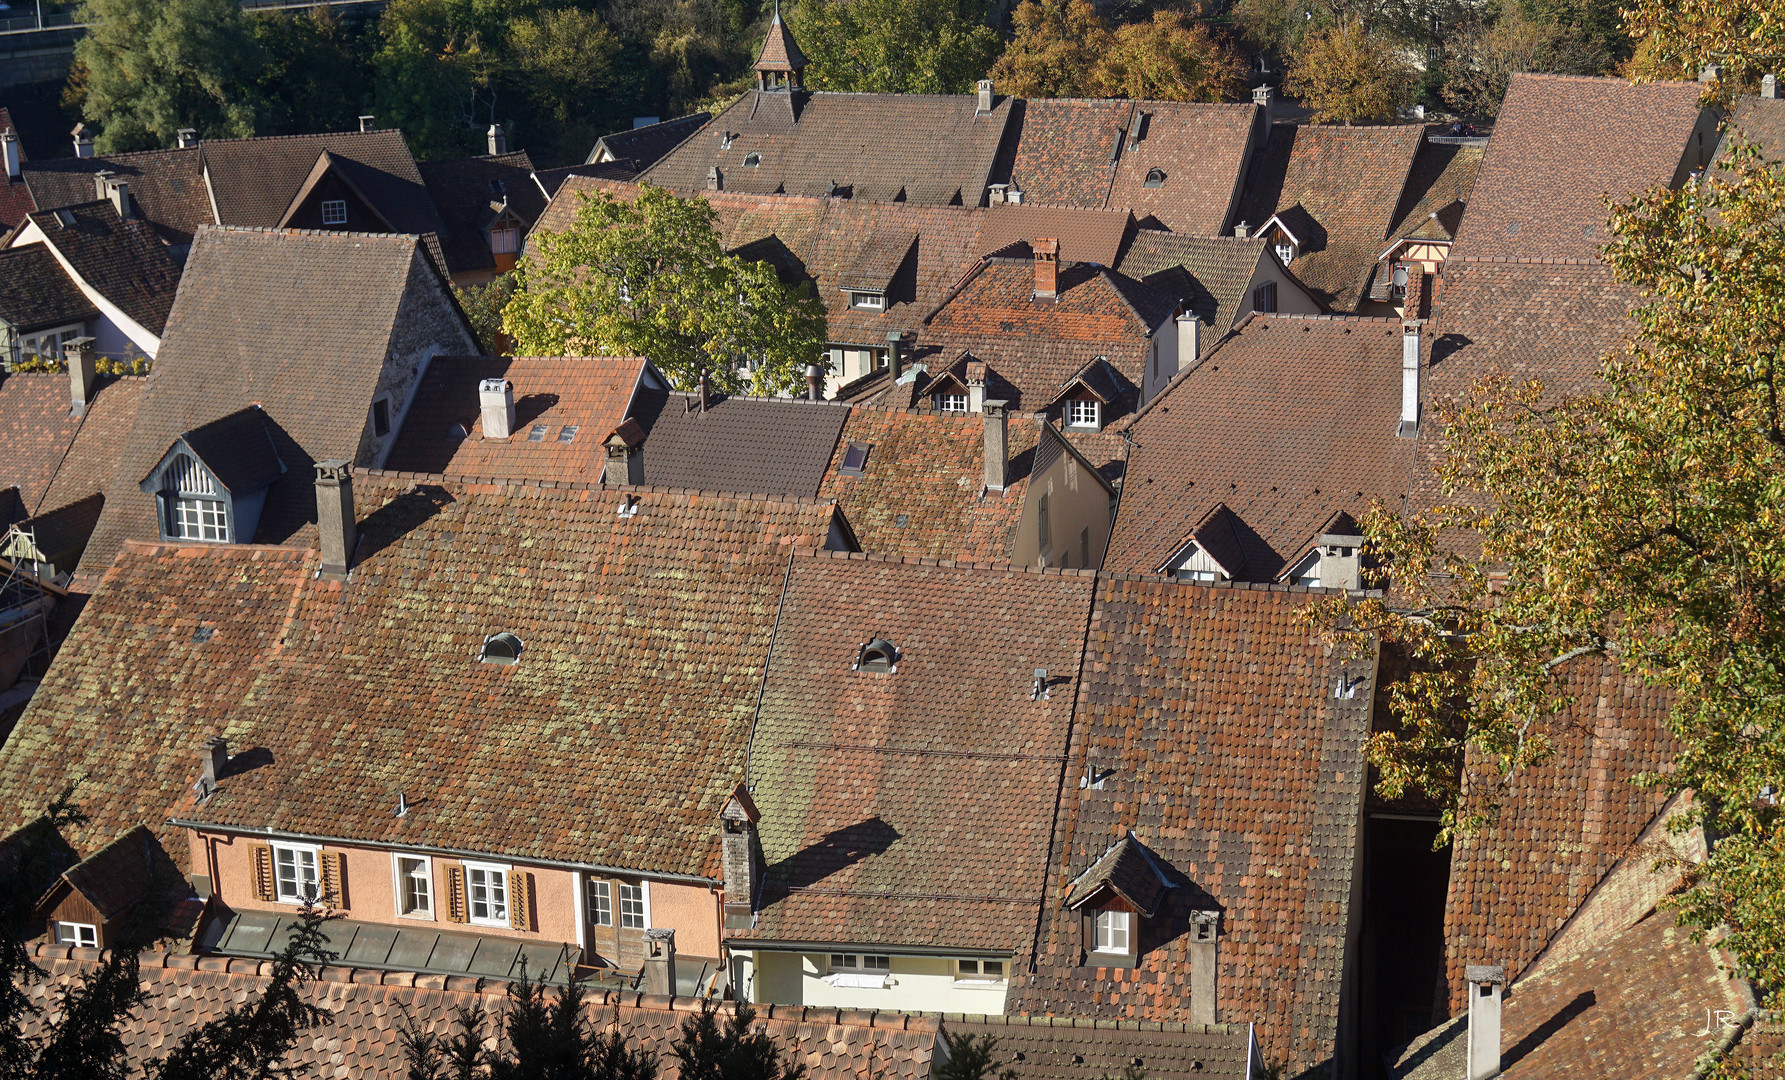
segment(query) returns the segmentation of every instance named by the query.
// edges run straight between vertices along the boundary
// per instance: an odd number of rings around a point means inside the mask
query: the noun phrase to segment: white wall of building
[[[955,977],[956,959],[946,957],[893,955],[885,986],[838,985],[856,980],[838,979],[827,972],[828,953],[761,952],[732,954],[750,1000],[759,1003],[796,1004],[857,1009],[972,1013],[1000,1015],[1004,1012],[1008,980],[965,980]]]

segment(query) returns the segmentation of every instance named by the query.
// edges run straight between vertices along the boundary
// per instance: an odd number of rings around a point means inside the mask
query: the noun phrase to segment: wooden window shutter
[[[464,871],[461,865],[454,864],[446,866],[447,902],[447,917],[450,922],[463,923],[468,921]]]
[[[345,852],[324,852],[319,855],[319,870],[322,902],[329,906],[343,909],[347,908],[345,884],[346,871]]]
[[[253,845],[250,849],[253,867],[253,887],[255,899],[270,903],[275,900],[275,883],[272,850],[270,845]]]
[[[530,929],[530,875],[523,871],[514,870],[509,873],[509,911],[511,929],[524,930]]]

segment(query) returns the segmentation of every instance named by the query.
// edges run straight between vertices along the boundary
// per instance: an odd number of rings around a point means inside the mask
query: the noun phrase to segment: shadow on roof
[[[849,866],[885,852],[902,837],[895,828],[877,815],[863,821],[834,830],[815,843],[805,846],[787,858],[767,868],[759,910],[785,899],[790,893],[812,886]]]
[[[438,514],[455,500],[451,493],[441,485],[419,484],[412,489],[398,496],[366,517],[359,525],[360,539],[356,565],[363,563],[385,548],[393,545],[409,532]]]

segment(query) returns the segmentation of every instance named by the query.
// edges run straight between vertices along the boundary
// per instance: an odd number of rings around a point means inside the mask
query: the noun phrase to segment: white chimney
[[[93,138],[84,123],[77,123],[71,132],[74,141],[75,157],[81,159],[92,158],[94,154]]]
[[[1420,332],[1421,320],[1404,320],[1403,325],[1402,385],[1403,392],[1400,423],[1397,433],[1400,437],[1417,437],[1420,411]]]
[[[986,389],[986,369],[984,363],[975,361],[968,364],[966,373],[969,392],[969,410],[973,413],[982,413],[984,409]]]
[[[6,174],[9,180],[16,180],[21,177],[22,169],[19,139],[9,127],[8,129],[0,133],[0,153],[4,158]]]
[[[177,142],[177,148],[184,149],[196,148],[198,144],[198,134],[196,130],[191,128],[181,128],[176,132]]]
[[[483,426],[483,437],[491,439],[508,439],[515,425],[515,409],[512,383],[502,378],[482,379],[479,389],[481,415]]]
[[[488,129],[487,134],[488,152],[490,156],[498,156],[507,154],[507,149],[505,132],[500,125],[492,123]]]
[[[1771,73],[1762,77],[1760,85],[1760,97],[1767,99],[1778,99],[1779,95],[1775,76]]]
[[[129,219],[132,215],[133,205],[128,181],[120,178],[114,178],[109,181],[107,195],[120,219]]]
[[[992,111],[994,102],[993,82],[988,79],[977,81],[977,102],[976,115],[987,115]]]
[[[1501,1007],[1502,990],[1505,980],[1504,967],[1496,965],[1467,965],[1465,974],[1469,989],[1467,1044],[1465,1080],[1489,1080],[1501,1074]]]
[[[1008,461],[1008,439],[1007,402],[1003,400],[983,401],[984,445],[984,483],[988,492],[1003,492],[1007,484]]]
[[[374,115],[361,115],[358,117],[360,133],[371,132],[376,130],[376,119]]]
[[[1357,590],[1363,587],[1361,571],[1361,552],[1366,538],[1360,535],[1336,533],[1319,535],[1316,540],[1319,556],[1318,572],[1320,584],[1324,587]]]
[[[1177,328],[1178,370],[1182,370],[1194,364],[1200,353],[1200,335],[1201,323],[1199,318],[1195,313],[1186,311],[1176,317]]]
[[[1244,239],[1248,238],[1249,230],[1249,222],[1242,221],[1236,225],[1234,232],[1235,238]]]
[[[1264,122],[1268,133],[1269,126],[1274,120],[1274,89],[1267,85],[1253,89],[1253,102],[1263,110]]]
[[[1192,913],[1189,953],[1191,962],[1191,1022],[1211,1025],[1217,1023],[1219,935],[1220,911],[1197,911]]]

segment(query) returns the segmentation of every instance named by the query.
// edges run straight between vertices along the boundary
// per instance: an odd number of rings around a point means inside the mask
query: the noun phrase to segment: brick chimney
[[[376,130],[376,119],[374,115],[361,115],[358,117],[359,127],[359,131],[363,133],[368,133]]]
[[[987,400],[983,404],[984,432],[984,485],[988,492],[1004,492],[1008,468],[1008,439],[1007,400]]]
[[[904,331],[893,331],[886,334],[888,367],[891,379],[896,382],[903,376],[903,347]]]
[[[1417,437],[1420,413],[1420,335],[1421,319],[1408,319],[1403,321],[1402,376],[1402,404],[1398,435],[1407,438]]]
[[[357,538],[356,520],[353,500],[351,463],[344,459],[315,462],[315,489],[321,558],[320,575],[324,580],[346,581]]]
[[[1189,943],[1189,954],[1191,965],[1191,1022],[1203,1024],[1217,1024],[1219,911],[1197,911],[1192,913]]]
[[[228,743],[226,738],[219,736],[208,736],[200,745],[200,761],[201,771],[200,784],[201,790],[215,787],[218,781],[225,772],[229,758]]]
[[[645,433],[641,425],[634,419],[628,417],[608,438],[605,443],[606,454],[603,473],[603,483],[610,486],[643,484],[642,447]]]
[[[22,161],[19,141],[12,128],[0,132],[0,155],[4,160],[6,175],[9,181],[21,179],[22,171]]]
[[[489,155],[494,156],[504,155],[508,152],[505,133],[500,125],[492,123],[487,132],[487,143]]]
[[[1489,1080],[1501,1074],[1501,1025],[1502,989],[1505,982],[1504,967],[1497,965],[1467,965],[1465,971],[1469,998],[1465,1080]]]
[[[502,377],[481,380],[479,387],[480,410],[483,427],[483,437],[489,439],[508,439],[512,433],[515,423],[515,409],[512,383]]]
[[[1032,245],[1034,260],[1034,298],[1039,299],[1057,300],[1059,264],[1059,240],[1054,238],[1039,238]]]
[[[96,386],[96,360],[94,352],[94,338],[82,335],[63,344],[63,353],[70,379],[71,403],[71,414],[77,417],[84,416]]]
[[[750,929],[758,881],[758,846],[756,826],[760,816],[745,786],[741,783],[736,786],[721,813],[722,861],[724,880],[724,916],[727,929]]]
[[[988,79],[977,81],[977,96],[976,115],[987,115],[992,111],[994,104],[994,90],[992,81]]]
[[[94,154],[93,136],[84,123],[77,123],[71,131],[74,143],[75,157],[82,159],[92,158]]]
[[[197,147],[199,141],[197,130],[190,128],[180,128],[176,134],[176,148],[189,149]]]
[[[645,958],[643,968],[643,992],[648,995],[673,996],[676,987],[674,930],[669,928],[650,928],[645,931]]]
[[[1403,318],[1414,320],[1423,320],[1426,316],[1425,308],[1428,285],[1428,276],[1420,266],[1415,264],[1406,264],[1407,276],[1403,307]]]

